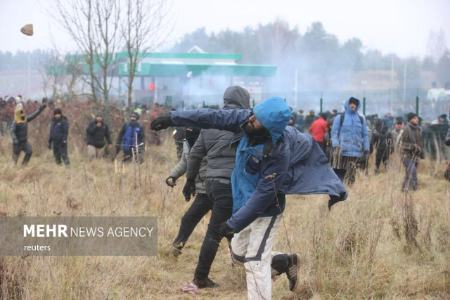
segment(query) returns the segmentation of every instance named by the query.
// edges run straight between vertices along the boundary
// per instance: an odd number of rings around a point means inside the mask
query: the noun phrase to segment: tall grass
[[[26,168],[15,167],[11,162],[9,141],[0,141],[0,210],[8,215],[47,216],[55,215],[72,216],[157,216],[159,229],[158,257],[0,257],[0,299],[187,299],[191,297],[180,292],[180,285],[191,280],[209,217],[202,220],[190,239],[182,255],[177,260],[170,255],[170,245],[176,234],[181,217],[188,207],[181,194],[182,179],[174,189],[165,186],[164,181],[170,169],[176,162],[173,140],[169,139],[161,146],[147,148],[145,162],[138,171],[135,165],[114,164],[105,160],[88,162],[81,147],[71,148],[71,167],[67,168],[55,165],[51,154],[38,145],[36,154]],[[423,162],[419,170],[420,190],[406,195],[399,191],[403,174],[398,161],[394,161],[388,171],[378,175],[359,175],[355,184],[349,191],[349,199],[328,211],[325,196],[290,196],[278,235],[278,240],[274,250],[289,251],[289,245],[301,257],[300,285],[295,293],[288,292],[287,281],[284,277],[274,282],[274,299],[425,299],[450,299],[450,186],[441,176],[431,175],[430,168],[436,167],[430,162]],[[225,242],[221,246],[210,276],[221,285],[218,289],[202,291],[197,299],[245,299],[245,275],[239,267],[232,267]]]

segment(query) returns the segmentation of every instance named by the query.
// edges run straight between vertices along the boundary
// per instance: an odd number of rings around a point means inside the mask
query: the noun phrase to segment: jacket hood
[[[267,99],[255,106],[253,111],[257,120],[270,132],[272,139],[273,144],[282,136],[291,116],[291,112],[288,106],[282,97],[272,97]]]
[[[224,98],[224,107],[229,108],[240,108],[249,109],[250,107],[250,97],[249,92],[245,89],[239,86],[230,86],[225,90],[223,98]]]
[[[347,100],[344,102],[344,106],[345,112],[350,112],[348,113],[352,112],[349,106],[350,100],[356,101],[357,105],[355,113],[358,112],[358,111],[360,107],[360,101],[358,99],[351,97],[351,98]]]

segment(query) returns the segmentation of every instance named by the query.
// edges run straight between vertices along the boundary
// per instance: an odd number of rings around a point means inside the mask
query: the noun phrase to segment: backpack
[[[130,151],[132,147],[136,147],[136,138],[139,133],[140,129],[140,127],[139,126],[133,127],[128,124],[124,134],[122,138],[122,148],[124,152],[128,152]]]
[[[338,139],[340,136],[340,134],[342,126],[344,122],[345,117],[345,113],[341,113],[343,114],[340,114],[340,126],[338,132]],[[362,127],[364,124],[364,118],[360,115],[358,113],[358,116],[360,120]]]

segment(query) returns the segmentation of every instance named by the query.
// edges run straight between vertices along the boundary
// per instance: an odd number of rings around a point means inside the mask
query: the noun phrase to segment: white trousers
[[[272,257],[272,249],[279,222],[281,215],[272,217],[262,217],[258,218],[240,232],[235,234],[231,242],[232,255],[235,262],[243,263],[246,271],[247,292],[249,300],[267,300],[271,299],[272,293],[271,265]]]

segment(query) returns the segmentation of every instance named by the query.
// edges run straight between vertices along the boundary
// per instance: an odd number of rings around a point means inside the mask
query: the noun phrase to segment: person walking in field
[[[326,152],[326,139],[328,130],[328,126],[327,117],[325,113],[320,113],[318,118],[312,123],[309,129],[309,131],[312,137],[320,146],[324,152],[325,154]]]
[[[144,130],[138,121],[140,116],[135,112],[133,112],[130,117],[130,121],[124,124],[119,133],[116,143],[116,151],[115,156],[120,153],[121,149],[123,152],[123,161],[128,162],[133,160],[137,162],[142,163],[144,159],[145,139]]]
[[[53,118],[50,125],[50,130],[48,144],[49,149],[53,149],[53,154],[56,162],[59,166],[63,162],[67,166],[70,164],[68,154],[68,143],[67,145],[69,126],[68,119],[63,115],[61,109],[57,108],[53,112]]]
[[[212,211],[207,231],[203,240],[192,282],[182,288],[188,292],[192,290],[217,287],[218,286],[213,280],[209,278],[210,270],[221,242],[225,236],[220,233],[219,226],[224,222],[229,219],[232,213],[233,199],[232,195],[231,176],[235,163],[237,141],[242,137],[242,132],[233,132],[224,130],[212,129],[205,129],[200,132],[200,135],[193,147],[188,158],[187,177],[187,184],[193,185],[193,179],[197,177],[201,168],[203,160],[206,159],[207,163],[206,170],[206,190],[209,202],[203,205]],[[230,110],[249,109],[250,105],[250,95],[247,90],[239,86],[230,86],[225,90],[223,98],[223,110]]]
[[[371,154],[376,148],[375,161],[375,174],[379,174],[381,164],[382,162],[386,170],[387,168],[390,156],[394,151],[394,138],[391,131],[389,129],[388,125],[386,125],[384,121],[379,118],[376,122],[374,131],[373,131],[371,139],[370,150]]]
[[[112,143],[110,131],[108,125],[104,121],[103,116],[97,115],[94,120],[88,126],[86,130],[87,153],[89,159],[92,159],[100,157],[105,157],[109,152]]]
[[[13,144],[13,160],[16,165],[20,154],[22,152],[26,153],[21,164],[26,165],[30,161],[32,154],[32,147],[28,140],[28,123],[35,119],[46,107],[46,101],[45,97],[42,103],[37,110],[27,115],[25,114],[23,105],[21,102],[17,103],[14,113],[14,120],[11,126],[10,132]]]
[[[329,206],[346,198],[345,187],[330,167],[327,158],[310,136],[301,133],[287,124],[291,115],[289,107],[281,97],[272,97],[256,105],[253,111],[246,109],[214,110],[202,110],[179,112],[173,112],[152,122],[152,129],[158,130],[173,126],[197,126],[205,129],[210,128],[243,133],[237,145],[235,164],[231,177],[233,202],[232,216],[217,227],[221,236],[232,238],[231,245],[232,256],[235,262],[241,263],[245,266],[248,299],[272,299],[272,275],[287,274],[290,290],[295,290],[298,280],[298,255],[285,253],[277,254],[271,252],[285,206],[285,194],[330,194]]]
[[[419,160],[424,158],[423,142],[422,131],[419,125],[419,118],[417,114],[413,113],[409,113],[407,116],[408,123],[405,127],[401,138],[402,156],[402,161],[405,168],[405,175],[404,180],[402,186],[402,191],[407,192],[411,190],[418,190],[417,166],[418,167]]]
[[[362,158],[368,158],[370,147],[367,124],[365,118],[358,113],[360,102],[358,99],[351,97],[344,105],[345,109],[343,113],[335,117],[332,128],[333,164],[338,171],[339,176],[346,181],[347,184],[351,185],[355,182],[355,178],[358,161]]]

